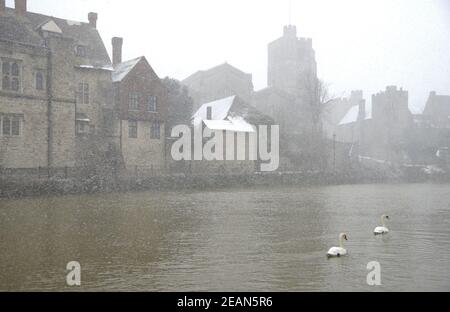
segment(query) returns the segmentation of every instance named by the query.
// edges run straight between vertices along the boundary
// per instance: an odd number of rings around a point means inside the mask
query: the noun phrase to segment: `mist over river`
[[[0,291],[7,291],[208,291],[386,291],[431,290],[450,291],[450,184],[394,184],[389,185],[356,185],[300,187],[265,187],[230,189],[211,191],[147,192],[28,198],[13,200],[0,199]],[[326,253],[329,248],[338,244],[338,235],[342,232],[348,233],[348,240],[345,245],[349,253],[347,257],[327,260]],[[81,263],[81,287],[66,286],[66,264],[72,260]],[[367,286],[367,263],[377,260],[381,266],[381,286]],[[385,213],[391,218],[387,225],[391,231],[388,235],[375,237],[372,230],[380,224],[380,216]]]

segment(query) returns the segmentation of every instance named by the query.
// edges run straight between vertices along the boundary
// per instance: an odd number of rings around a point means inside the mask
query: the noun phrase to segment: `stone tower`
[[[307,90],[305,89],[314,89],[317,78],[317,64],[315,58],[315,52],[312,46],[312,39],[308,38],[298,38],[296,26],[292,25],[284,26],[284,32],[282,37],[270,43],[268,47],[268,86],[277,88],[290,94],[302,97]]]

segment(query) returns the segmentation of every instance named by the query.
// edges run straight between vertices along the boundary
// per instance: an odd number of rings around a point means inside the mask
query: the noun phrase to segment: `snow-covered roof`
[[[90,69],[101,70],[110,71],[114,71],[114,69],[110,66],[102,66],[86,65],[79,65],[76,67],[83,69]]]
[[[246,104],[241,102],[236,96],[232,96],[201,105],[201,106],[192,118],[192,122],[194,126],[199,126],[204,123],[210,130],[221,130],[239,132],[255,132],[255,129],[252,123],[262,122],[263,123],[269,123],[274,122],[269,118],[256,111],[256,109],[250,107]],[[211,108],[211,120],[207,119],[208,106]]]
[[[113,72],[112,77],[113,82],[119,82],[123,80],[139,62],[142,58],[143,57],[140,57],[135,59],[121,63],[116,65]]]
[[[203,104],[193,116],[192,119],[194,125],[198,125],[202,123],[202,121],[207,119],[207,108],[211,106],[212,113],[211,120],[223,120],[227,117],[236,97],[237,96],[232,96],[226,98]]]
[[[347,113],[341,120],[339,124],[340,125],[344,125],[356,122],[358,120],[359,112],[359,105],[355,105],[351,107]],[[372,118],[371,113],[371,109],[366,109],[365,114],[365,120],[368,120]]]
[[[204,120],[205,125],[210,129],[213,130],[221,130],[237,132],[248,132],[252,133],[256,131],[255,130],[253,126],[247,122],[242,118],[237,118],[227,117],[227,119],[225,120]]]

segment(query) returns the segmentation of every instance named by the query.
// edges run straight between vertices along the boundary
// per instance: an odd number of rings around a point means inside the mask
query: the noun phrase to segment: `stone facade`
[[[253,94],[252,103],[255,107],[263,113],[274,118],[275,123],[280,126],[280,133],[285,134],[294,131],[298,122],[295,118],[295,114],[292,113],[295,107],[296,100],[294,96],[279,89],[273,87],[269,87],[262,90],[258,91]]]
[[[284,27],[284,31],[282,37],[270,43],[268,47],[268,86],[277,88],[293,95],[303,96],[314,83],[317,78],[317,64],[315,58],[315,52],[312,47],[312,39],[308,38],[298,38],[296,26],[289,25]]]
[[[26,1],[16,1],[16,9],[5,8],[4,3],[0,3],[0,61],[1,65],[0,112],[1,117],[0,148],[0,167],[7,168],[70,167],[77,165],[77,153],[82,147],[76,138],[78,133],[76,128],[78,116],[83,115],[85,123],[89,119],[88,128],[92,130],[91,134],[96,134],[96,129],[101,128],[101,108],[112,104],[110,95],[112,90],[110,60],[96,27],[97,16],[94,12],[89,14],[89,23],[74,22],[27,11]],[[87,84],[86,91],[89,100],[79,104],[78,91],[80,82]]]
[[[446,95],[438,95],[435,91],[431,91],[424,110],[423,115],[428,117],[431,122],[431,126],[437,128],[450,128],[450,96]]]
[[[384,161],[399,162],[408,162],[407,147],[408,134],[411,133],[413,126],[413,117],[408,106],[408,92],[395,86],[388,86],[385,91],[372,95],[372,107],[371,111],[367,108],[364,100],[360,100],[358,105],[353,105],[342,119],[339,124],[336,130],[336,138],[338,142],[349,143],[353,144],[353,154],[357,156],[365,156]],[[355,101],[359,98],[355,96]]]
[[[395,86],[388,86],[385,91],[372,96],[372,129],[368,136],[369,143],[367,149],[368,154],[376,158],[393,161],[401,161],[405,160],[405,153],[406,135],[408,131],[412,126],[412,115],[408,107],[409,99],[408,92],[401,88],[399,89]]]
[[[323,122],[324,130],[325,134],[328,139],[333,139],[333,136],[336,135],[338,141],[343,142],[351,142],[352,135],[347,132],[343,133],[343,128],[347,128],[345,126],[339,125],[342,120],[346,115],[352,107],[359,107],[360,102],[364,100],[363,96],[363,92],[360,90],[354,90],[349,97],[333,99],[331,102],[327,103],[324,109],[323,114]]]

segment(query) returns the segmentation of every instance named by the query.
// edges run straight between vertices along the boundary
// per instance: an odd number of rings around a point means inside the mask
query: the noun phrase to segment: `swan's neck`
[[[385,220],[385,218],[383,217],[381,217],[381,225],[384,227],[386,227]]]
[[[341,236],[339,240],[340,248],[344,248],[343,236],[342,238]]]

